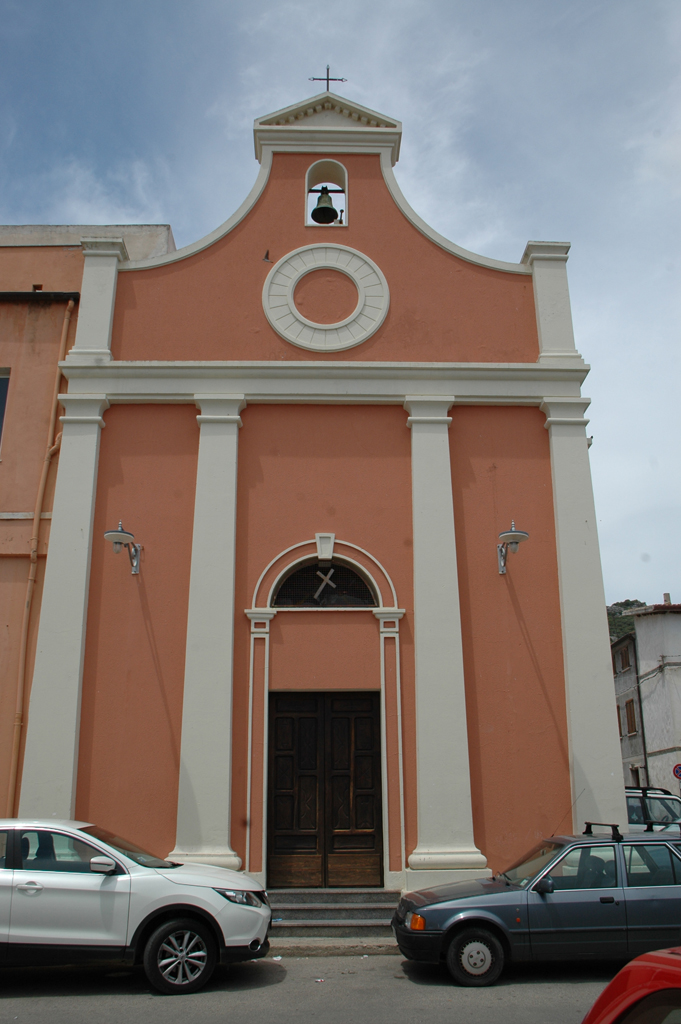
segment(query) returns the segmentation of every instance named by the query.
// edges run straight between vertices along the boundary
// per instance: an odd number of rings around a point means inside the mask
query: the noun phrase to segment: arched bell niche
[[[316,560],[297,565],[276,584],[271,604],[275,608],[374,608],[378,606],[378,601],[371,585],[357,570],[335,558],[332,562],[320,562]]]
[[[306,226],[318,227],[323,226],[346,226],[348,221],[348,176],[346,168],[339,161],[328,159],[314,162],[308,169],[306,176],[306,209],[305,220]],[[322,188],[326,188],[329,194],[328,198],[338,214],[337,218],[326,224],[319,224],[313,219],[312,214],[319,202]]]

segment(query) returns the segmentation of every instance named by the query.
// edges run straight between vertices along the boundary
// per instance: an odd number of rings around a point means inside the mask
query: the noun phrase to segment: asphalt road
[[[194,995],[169,997],[151,993],[141,970],[49,969],[0,970],[0,1024],[202,1024],[307,1024],[311,1022],[349,1024],[578,1024],[598,994],[618,969],[618,964],[600,964],[517,967],[507,971],[496,986],[476,990],[456,987],[444,969],[402,961],[398,956],[299,958],[251,962],[217,970],[208,988]]]

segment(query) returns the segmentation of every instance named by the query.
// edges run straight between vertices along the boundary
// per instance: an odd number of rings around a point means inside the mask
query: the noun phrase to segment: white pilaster
[[[527,245],[521,262],[532,267],[536,317],[540,352],[539,363],[558,366],[583,365],[582,358],[575,346],[567,273],[567,263],[570,244],[563,242],[547,242],[529,241]]]
[[[622,775],[620,747],[616,719],[610,646],[586,434],[588,399],[547,398],[540,406],[547,416],[545,426],[549,430],[556,534],[570,756],[572,794],[574,805],[572,823],[568,817],[560,828],[582,832],[586,820],[627,824]]]
[[[105,425],[101,416],[110,404],[103,395],[60,395],[65,411],[53,510],[49,549],[46,566],[34,671],[31,691],[20,801],[20,816],[74,818],[75,810],[82,677],[85,642],[94,509],[101,428]]]
[[[84,265],[75,342],[67,357],[67,362],[87,362],[98,364],[111,361],[111,337],[119,262],[129,259],[124,239],[85,238],[80,241],[84,252]]]
[[[200,432],[189,599],[176,842],[173,858],[239,869],[242,863],[230,844],[235,553],[238,436],[241,421],[239,413],[246,403],[242,395],[195,395],[201,415],[197,416]]]
[[[409,395],[405,403],[411,427],[415,636],[418,845],[408,860],[407,887],[416,888],[458,878],[487,876],[486,859],[475,845],[473,832],[462,647],[451,471],[448,430],[451,420],[447,413],[454,399],[438,400]]]

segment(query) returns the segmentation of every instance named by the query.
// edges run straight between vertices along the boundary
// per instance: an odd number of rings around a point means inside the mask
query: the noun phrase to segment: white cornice
[[[583,396],[576,397],[556,396],[547,396],[541,404],[540,408],[546,415],[545,428],[549,429],[554,426],[577,427],[584,428],[590,421],[585,417],[585,413],[590,404],[590,399]]]
[[[115,257],[119,262],[129,261],[128,251],[123,237],[112,238],[90,237],[84,237],[80,239],[81,245],[85,257]]]
[[[542,241],[530,240],[527,244],[525,250],[521,259],[521,263],[531,265],[537,260],[567,262],[569,251],[572,245],[568,242]]]
[[[95,365],[62,364],[71,395],[105,394],[110,403],[186,403],[208,393],[216,399],[233,397],[237,391],[247,403],[366,404],[403,404],[407,396],[417,395],[443,401],[455,396],[455,403],[537,406],[549,396],[580,401],[580,388],[589,367],[559,368],[533,364],[316,363],[273,362],[177,363],[114,363]]]
[[[298,377],[317,380],[330,379],[408,379],[422,377],[457,379],[497,378],[510,380],[525,377],[546,380],[569,380],[581,383],[589,371],[589,365],[556,367],[537,363],[441,362],[280,361],[276,360],[236,361],[118,361],[96,366],[88,364],[61,363],[63,375],[70,380],[85,378],[99,379],[113,377],[146,379],[152,377],[164,378],[185,377],[220,379],[250,377],[261,379],[284,380]]]

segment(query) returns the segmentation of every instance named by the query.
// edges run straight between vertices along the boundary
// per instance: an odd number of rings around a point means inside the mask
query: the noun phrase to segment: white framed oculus
[[[276,332],[293,345],[310,350],[332,352],[339,351],[359,345],[368,339],[383,323],[389,309],[389,291],[386,279],[379,267],[365,255],[347,246],[331,244],[314,244],[294,250],[277,262],[268,275],[263,288],[263,309],[268,320]],[[354,311],[343,320],[335,323],[316,323],[305,318],[296,307],[294,295],[297,285],[304,276],[318,269],[331,269],[347,275],[357,287],[358,300]]]

